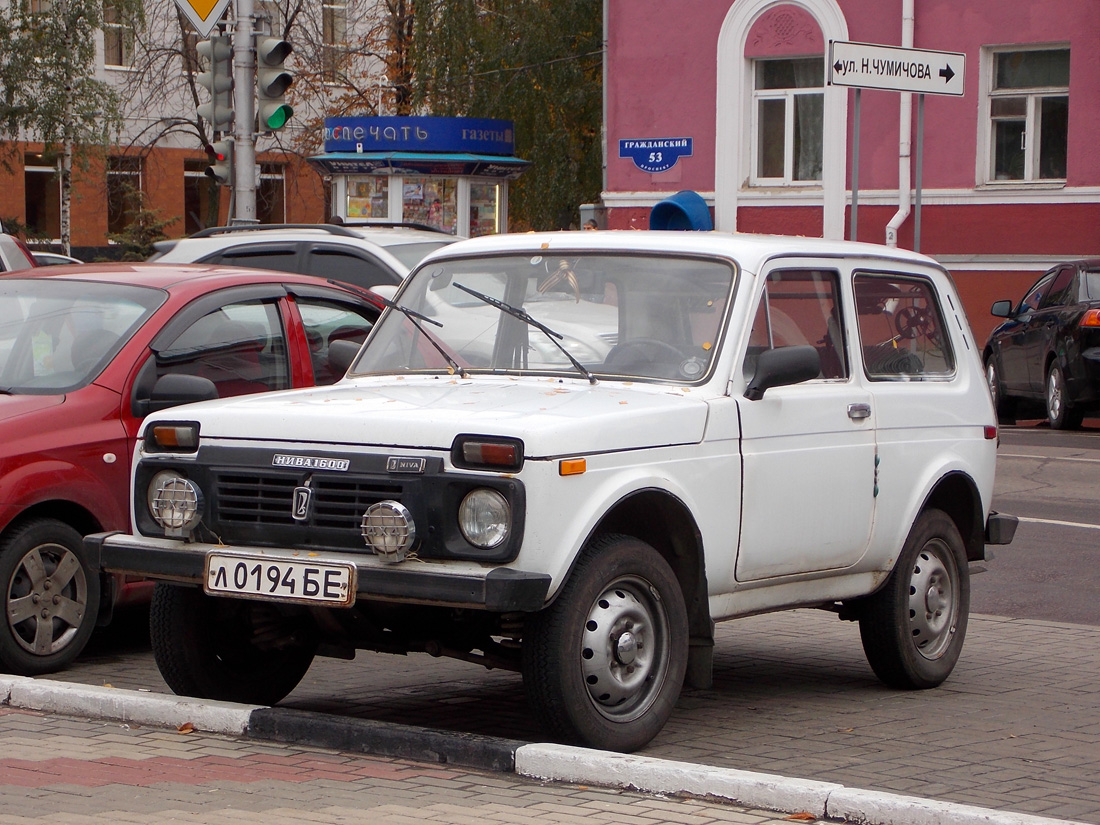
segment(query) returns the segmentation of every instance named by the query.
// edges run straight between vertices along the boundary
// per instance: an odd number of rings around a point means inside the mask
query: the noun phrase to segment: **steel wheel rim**
[[[88,601],[88,585],[81,562],[72,551],[60,544],[46,543],[31,550],[19,561],[8,584],[6,617],[12,637],[21,648],[37,657],[58,653],[71,643],[83,621]]]
[[[668,672],[670,622],[663,603],[653,586],[640,577],[622,577],[606,587],[590,608],[582,633],[581,654],[582,677],[594,708],[607,719],[616,722],[629,722],[638,718],[650,708],[660,692]]]
[[[944,541],[936,539],[931,541],[918,553],[911,572],[908,609],[909,627],[915,650],[923,657],[932,660],[940,658],[948,649],[955,633],[960,609],[958,572],[951,550]]]
[[[1057,420],[1061,416],[1063,401],[1063,396],[1059,372],[1056,368],[1051,371],[1047,389],[1047,399],[1048,415],[1051,421]]]

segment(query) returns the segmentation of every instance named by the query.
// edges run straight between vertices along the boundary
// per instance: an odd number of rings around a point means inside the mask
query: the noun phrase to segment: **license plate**
[[[204,591],[213,595],[231,595],[246,598],[339,606],[350,606],[356,599],[356,571],[354,565],[304,560],[278,560],[268,557],[214,552],[207,554]]]

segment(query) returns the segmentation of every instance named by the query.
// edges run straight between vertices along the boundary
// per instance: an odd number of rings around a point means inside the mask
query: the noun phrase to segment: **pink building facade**
[[[606,172],[602,201],[607,229],[647,228],[652,205],[681,190],[693,190],[704,197],[720,230],[850,238],[854,152],[858,138],[857,239],[918,249],[938,259],[954,273],[979,340],[993,327],[988,305],[997,298],[1016,297],[1048,266],[1059,260],[1100,255],[1100,26],[1100,3],[1063,0],[794,0],[606,0]],[[854,89],[829,83],[828,48],[833,40],[963,54],[961,96],[924,95],[923,140],[918,141],[918,96],[896,91],[860,90],[858,135]],[[915,232],[919,173],[919,237]]]

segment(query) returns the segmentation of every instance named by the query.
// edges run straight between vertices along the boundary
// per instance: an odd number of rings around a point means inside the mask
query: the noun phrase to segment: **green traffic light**
[[[292,106],[284,105],[277,106],[268,113],[265,113],[264,122],[267,128],[271,130],[276,130],[282,128],[292,116],[293,112]]]

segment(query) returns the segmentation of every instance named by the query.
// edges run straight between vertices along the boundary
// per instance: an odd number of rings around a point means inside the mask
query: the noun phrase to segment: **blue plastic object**
[[[709,209],[703,197],[693,190],[683,190],[653,205],[649,221],[650,230],[682,230],[709,231],[713,229],[713,224]]]

